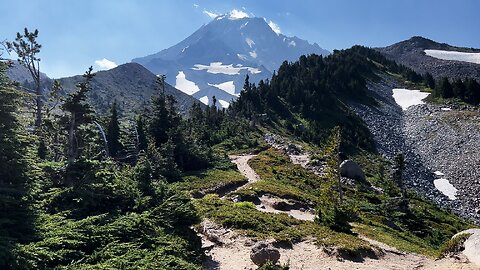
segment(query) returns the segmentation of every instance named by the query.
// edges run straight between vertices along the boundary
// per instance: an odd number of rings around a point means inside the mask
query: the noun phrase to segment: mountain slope
[[[110,70],[97,72],[92,82],[92,89],[90,96],[94,105],[99,112],[106,112],[113,102],[116,100],[121,110],[131,113],[143,109],[145,104],[149,103],[152,96],[159,90],[156,90],[156,76],[139,64],[133,63],[127,63]],[[197,101],[193,98],[185,94],[166,83],[165,89],[166,93],[175,97],[178,103],[179,110],[183,113],[187,112],[193,104]],[[75,85],[83,79],[81,75],[59,79],[65,91],[70,92],[76,90]]]
[[[33,81],[29,72],[27,68],[15,61],[14,61],[12,66],[7,69],[7,76],[8,76],[10,80],[16,81],[22,83],[32,83]],[[41,80],[49,79],[48,78],[48,76],[44,73],[40,73]]]
[[[273,72],[278,69],[283,61],[294,61],[301,55],[313,53],[327,55],[328,51],[322,49],[316,44],[311,44],[296,37],[288,37],[274,32],[263,18],[234,18],[228,15],[218,17],[208,24],[203,26],[184,40],[169,48],[148,56],[133,59],[132,61],[140,63],[155,74],[166,74],[168,82],[181,90],[202,100],[211,100],[213,96],[227,104],[239,94],[242,89],[246,74],[249,75],[252,82],[257,82],[263,79],[270,78]]]
[[[420,73],[430,72],[435,77],[463,78],[470,77],[480,79],[480,64],[472,62],[449,60],[444,59],[461,59],[473,61],[476,58],[480,59],[480,49],[456,47],[444,43],[440,43],[421,37],[416,36],[408,40],[403,41],[384,48],[378,48],[376,49],[386,56]],[[452,52],[461,52],[456,53],[452,56]],[[468,53],[466,56],[464,53]]]

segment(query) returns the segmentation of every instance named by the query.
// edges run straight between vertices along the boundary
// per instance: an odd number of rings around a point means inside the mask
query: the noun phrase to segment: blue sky
[[[346,48],[358,44],[374,47],[389,45],[416,35],[421,35],[438,41],[460,46],[480,48],[480,0],[399,0],[395,1],[383,0],[295,0],[255,0],[233,1],[205,0],[72,0],[15,0],[1,2],[2,15],[0,17],[0,40],[13,39],[16,32],[21,31],[25,26],[31,29],[39,28],[39,41],[43,46],[41,54],[41,70],[50,76],[55,78],[83,73],[91,65],[100,70],[95,61],[105,59],[120,64],[128,62],[133,58],[148,55],[169,47],[177,43],[211,20],[206,11],[218,14],[229,12],[234,9],[243,10],[249,14],[260,17],[264,17],[276,23],[284,34],[297,36],[315,43],[329,50]],[[109,66],[109,61],[103,61],[103,66]]]

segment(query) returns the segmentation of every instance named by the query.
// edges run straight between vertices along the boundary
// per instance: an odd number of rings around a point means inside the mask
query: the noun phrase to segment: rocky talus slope
[[[480,112],[463,107],[449,108],[440,105],[428,104],[417,105],[410,107],[404,112],[392,97],[392,89],[399,86],[392,78],[384,76],[380,83],[368,83],[369,94],[379,102],[379,106],[371,107],[352,103],[351,108],[364,120],[374,136],[379,152],[384,155],[387,159],[392,160],[396,154],[403,153],[408,163],[404,177],[408,186],[427,196],[438,204],[451,209],[462,216],[480,223],[480,199],[478,195],[480,191],[480,174],[478,170],[480,163]],[[453,201],[434,187],[435,171],[441,171],[445,176],[458,190],[457,199]]]

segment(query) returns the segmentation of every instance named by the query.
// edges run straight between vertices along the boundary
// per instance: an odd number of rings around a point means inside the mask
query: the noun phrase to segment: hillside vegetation
[[[175,99],[166,93],[164,77],[156,78],[155,95],[150,106],[143,113],[121,117],[114,103],[108,114],[98,115],[90,104],[89,96],[95,76],[89,68],[72,93],[60,100],[58,108],[45,114],[42,125],[33,127],[29,112],[28,95],[21,92],[5,76],[7,62],[0,62],[0,203],[3,209],[0,219],[0,269],[200,269],[204,254],[199,237],[193,229],[204,217],[258,239],[270,238],[289,243],[315,236],[318,245],[337,249],[339,253],[355,256],[372,251],[371,244],[357,237],[359,233],[403,249],[435,257],[442,245],[455,233],[471,225],[411,192],[404,192],[396,169],[376,153],[373,138],[365,124],[346,105],[353,101],[377,107],[375,100],[365,95],[366,80],[378,80],[377,73],[391,73],[421,85],[421,76],[367,48],[356,46],[349,50],[337,51],[325,58],[315,55],[303,56],[296,62],[283,64],[271,80],[252,85],[247,79],[241,97],[227,110],[218,110],[214,105],[206,108],[194,103],[186,119],[178,113]],[[325,175],[319,176],[300,166],[294,165],[284,153],[270,148],[263,137],[266,132],[276,133],[309,149],[312,155],[325,162]],[[314,208],[316,217],[315,221],[301,221],[286,215],[259,212],[249,200],[265,194],[296,200]],[[247,152],[259,153],[249,164],[259,176],[259,181],[224,198],[218,197],[216,186],[237,185],[246,181],[229,160],[227,154]],[[367,181],[338,186],[337,157],[341,150],[362,165],[367,174]],[[232,195],[240,196],[241,202],[229,200]],[[372,186],[381,188],[382,192],[375,191]]]

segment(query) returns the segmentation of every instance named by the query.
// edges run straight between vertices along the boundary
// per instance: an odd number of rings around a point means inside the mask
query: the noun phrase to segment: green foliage
[[[33,215],[30,206],[31,202],[28,195],[32,180],[36,177],[32,164],[34,161],[31,154],[28,150],[27,145],[32,142],[24,132],[25,128],[20,124],[18,116],[20,105],[20,99],[21,93],[12,86],[6,77],[6,70],[7,66],[4,62],[0,61],[0,206],[2,210],[0,214],[0,268],[5,269],[9,269],[14,262],[15,244],[24,242],[33,237],[32,222]]]
[[[220,169],[210,169],[205,171],[195,172],[191,172],[184,175],[182,181],[174,184],[179,189],[188,192],[194,196],[201,196],[204,192],[208,193],[223,188],[221,187],[235,186],[247,182],[247,179],[235,169],[231,168],[226,170]]]
[[[248,236],[260,239],[268,239],[273,238],[280,241],[286,241],[292,243],[297,242],[307,237],[316,237],[318,246],[331,247],[336,247],[342,249],[348,249],[355,253],[361,250],[371,250],[370,245],[364,241],[352,235],[333,231],[329,228],[313,222],[298,220],[285,214],[274,214],[262,212],[257,210],[250,204],[236,203],[226,200],[222,200],[216,195],[208,195],[199,200],[195,201],[196,208],[201,216],[212,220],[228,228],[233,228],[239,230]]]
[[[40,82],[40,59],[38,55],[42,46],[42,45],[37,42],[39,32],[36,28],[33,32],[28,31],[28,29],[24,27],[24,33],[20,34],[18,31],[14,42],[6,42],[6,45],[9,51],[14,51],[17,55],[17,61],[22,65],[27,68],[34,82],[35,103],[35,112],[36,116],[35,121],[35,125],[37,128],[41,126],[42,122],[43,114],[43,93]]]
[[[457,254],[463,251],[464,249],[464,242],[472,235],[467,233],[465,234],[461,234],[447,241],[441,248],[439,254],[440,252],[440,258],[445,257],[452,254]]]
[[[152,178],[147,161],[143,157],[134,168],[120,167],[112,162],[95,162],[91,161],[79,162],[83,164],[81,169],[85,174],[83,180],[72,187],[64,188],[49,180],[56,177],[56,169],[46,164],[44,171],[50,171],[37,195],[38,201],[39,216],[36,220],[38,235],[34,241],[16,246],[17,263],[16,269],[89,269],[93,268],[110,269],[172,269],[199,269],[201,253],[200,248],[200,241],[190,227],[199,220],[189,198],[171,188],[160,179]]]
[[[427,72],[424,76],[424,81],[427,86],[431,89],[435,89],[436,84],[435,80],[431,74]]]
[[[287,265],[279,265],[273,264],[273,263],[269,261],[257,269],[258,270],[288,270],[291,268]]]
[[[337,126],[341,126],[345,142],[346,150],[354,151],[358,148],[374,151],[374,144],[370,133],[365,125],[359,117],[349,109],[346,103],[351,102],[356,102],[373,105],[374,101],[366,96],[366,78],[377,78],[374,73],[375,65],[370,61],[366,60],[363,49],[355,47],[344,51],[338,51],[326,58],[317,55],[303,56],[295,63],[284,62],[276,74],[272,77],[271,81],[261,82],[257,86],[250,84],[247,79],[241,95],[230,107],[229,111],[235,115],[241,115],[253,121],[262,121],[269,125],[275,123],[279,124],[304,140],[318,144],[323,144],[328,137],[331,129]],[[282,124],[282,120],[287,122]]]
[[[117,108],[117,104],[118,103],[114,102],[111,108],[110,117],[108,124],[107,131],[106,135],[108,148],[110,156],[115,157],[117,157],[120,152],[121,152],[123,147],[121,143],[120,142],[120,126],[118,113]]]
[[[437,98],[449,99],[454,98],[458,99],[467,103],[474,105],[478,105],[480,102],[480,85],[477,80],[471,78],[467,78],[463,81],[459,79],[452,82],[450,82],[448,78],[443,78],[438,82],[437,82],[433,92],[433,96]]]
[[[252,194],[261,195],[268,193],[284,198],[294,199],[305,203],[316,202],[320,201],[320,190],[322,186],[323,179],[303,168],[299,165],[295,165],[291,163],[288,157],[276,150],[270,149],[260,153],[260,154],[249,161],[249,164],[260,177],[260,180],[250,185],[249,189],[237,191],[241,194],[252,195]]]

